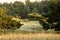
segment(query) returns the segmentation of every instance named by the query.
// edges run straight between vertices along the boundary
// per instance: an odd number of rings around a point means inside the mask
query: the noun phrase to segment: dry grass
[[[9,33],[11,34],[0,35],[0,40],[60,40],[60,34],[56,34],[48,33],[35,33],[31,34],[33,33],[25,34],[20,33],[18,34],[13,33],[15,34],[13,34]]]

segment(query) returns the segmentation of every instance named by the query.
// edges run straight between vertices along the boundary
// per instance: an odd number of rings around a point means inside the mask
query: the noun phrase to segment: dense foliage
[[[12,16],[10,16],[6,15],[6,7],[0,7],[0,28],[5,29],[15,29],[20,27],[21,26],[20,22],[18,22],[14,20],[12,20]]]
[[[39,13],[40,15],[42,15],[41,17],[32,16],[32,17],[30,16],[30,18],[32,18],[33,19],[35,17],[35,20],[36,20],[36,18],[38,18],[39,22],[43,22],[41,23],[45,29],[49,29],[50,28],[50,29],[60,30],[60,1],[57,0],[50,0],[48,1],[46,0],[46,1],[37,2],[36,0],[35,2],[30,2],[30,0],[27,0],[25,4],[21,2],[17,1],[14,2],[14,3],[10,3],[8,4],[8,3],[4,3],[2,4],[0,3],[0,7],[3,7],[4,6],[6,7],[6,10],[7,12],[6,11],[7,15],[11,15],[15,17],[18,16],[19,18],[29,18],[29,15],[28,14],[32,13],[33,14],[33,13]],[[47,19],[45,23],[43,20],[40,19]],[[0,8],[0,10],[3,10]],[[6,19],[3,18],[4,20]],[[12,23],[13,24],[16,22]],[[3,12],[2,12],[3,13]],[[35,14],[34,14],[35,15]],[[32,17],[33,17],[33,18]],[[1,18],[0,18],[1,19]],[[47,18],[48,18],[48,19]]]

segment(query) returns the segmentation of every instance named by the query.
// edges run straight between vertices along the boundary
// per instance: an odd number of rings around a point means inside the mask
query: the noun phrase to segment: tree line
[[[30,2],[30,0],[26,0],[28,1],[25,1],[25,4],[19,1],[15,1],[14,3],[5,3],[1,4],[0,2],[0,9],[2,7],[6,7],[6,13],[7,15],[11,15],[15,17],[18,16],[20,18],[21,17],[23,19],[28,18],[28,14],[33,13],[38,13],[43,16],[43,17],[48,18],[46,22],[47,22],[48,26],[49,25],[47,29],[51,28],[50,29],[60,30],[60,1],[58,0],[52,1],[54,0],[46,1],[48,0],[39,2],[36,1],[34,2]],[[40,18],[38,20],[42,21],[40,19]],[[47,23],[44,24],[42,25],[46,25],[45,24]],[[43,26],[45,27],[47,26]]]

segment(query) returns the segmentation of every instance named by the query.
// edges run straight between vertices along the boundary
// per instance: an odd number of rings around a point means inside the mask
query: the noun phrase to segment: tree
[[[3,29],[14,29],[19,28],[22,24],[21,23],[14,20],[12,20],[12,17],[7,15],[6,12],[7,14],[6,7],[0,7],[0,28]]]
[[[56,30],[57,29],[57,30],[60,30],[60,29],[59,29],[60,27],[57,26],[60,24],[59,22],[60,22],[60,18],[59,18],[60,17],[60,1],[57,1],[57,0],[54,1],[46,1],[47,3],[46,5],[48,6],[48,11],[45,13],[45,15],[44,15],[45,17],[48,18],[48,21],[47,21],[49,24],[51,24],[50,26],[51,26],[51,28],[54,28]],[[56,24],[54,24],[55,22]],[[48,5],[47,4],[48,4]],[[56,23],[57,22],[57,23]]]

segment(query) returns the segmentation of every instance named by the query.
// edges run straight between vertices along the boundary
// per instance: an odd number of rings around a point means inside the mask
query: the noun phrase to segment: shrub
[[[20,27],[21,25],[21,23],[11,19],[13,18],[9,16],[4,16],[6,17],[0,17],[0,28],[1,28],[5,29],[3,28],[10,29],[15,29]]]

